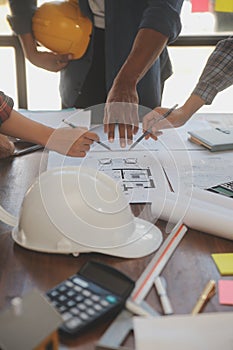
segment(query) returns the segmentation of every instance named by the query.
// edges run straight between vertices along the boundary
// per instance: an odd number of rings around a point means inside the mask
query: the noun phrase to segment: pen
[[[14,152],[12,156],[14,157],[28,154],[33,152],[44,148],[44,146],[40,145],[35,145],[31,146],[27,148],[19,150]]]
[[[146,131],[130,146],[129,150],[133,149],[145,136],[151,133],[151,130],[150,129]],[[156,120],[156,123],[164,119],[171,114],[174,109],[179,105],[177,104],[175,104],[175,105],[162,115],[161,116],[160,118]]]
[[[74,124],[65,120],[66,119],[61,120],[66,124],[73,128],[77,128],[78,127]],[[100,141],[94,141],[103,147],[111,151],[111,148]]]
[[[165,315],[169,315],[173,314],[173,310],[168,296],[166,291],[165,284],[165,280],[163,277],[159,277],[159,276],[155,279],[154,283],[157,292],[160,298],[161,306],[162,304],[163,311]]]
[[[214,280],[210,280],[205,287],[200,296],[198,300],[191,313],[193,315],[195,315],[201,311],[207,301],[215,294],[216,290],[216,283]]]

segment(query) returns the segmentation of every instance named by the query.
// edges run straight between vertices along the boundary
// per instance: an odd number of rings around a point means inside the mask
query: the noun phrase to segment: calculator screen
[[[217,192],[221,193],[228,196],[232,196],[233,195],[233,191],[229,189],[224,188],[220,186],[218,186],[214,188]]]
[[[91,264],[81,271],[80,270],[80,274],[90,280],[99,285],[120,296],[124,296],[124,294],[128,292],[132,285],[127,279],[125,279],[119,275],[119,276],[113,275],[115,274],[110,274],[109,271],[103,269],[97,266]]]

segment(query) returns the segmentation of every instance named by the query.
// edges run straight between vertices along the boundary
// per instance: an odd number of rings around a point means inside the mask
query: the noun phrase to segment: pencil
[[[112,151],[111,150],[111,148],[100,141],[95,141],[94,139],[94,142],[98,143],[100,145],[108,150]],[[65,120],[65,119],[61,120],[66,124],[73,128],[77,128],[77,126],[72,123]]]
[[[151,133],[151,129],[150,129],[146,131],[130,146],[129,150],[133,149],[145,136]],[[176,104],[172,107],[166,112],[162,115],[161,116],[159,119],[157,119],[156,123],[168,117],[172,112],[178,105],[179,104]]]

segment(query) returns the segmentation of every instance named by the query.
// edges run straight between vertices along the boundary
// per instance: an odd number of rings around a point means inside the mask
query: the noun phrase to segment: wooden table
[[[40,291],[44,292],[71,275],[78,271],[83,264],[90,259],[94,259],[112,265],[130,276],[136,280],[144,270],[153,255],[138,259],[124,259],[98,254],[82,254],[78,257],[55,254],[40,253],[24,249],[14,243],[11,237],[11,227],[0,222],[0,311],[9,306],[12,297],[21,296],[35,287]],[[166,278],[168,292],[175,314],[182,314],[190,313],[208,279],[228,279],[231,277],[221,277],[211,257],[211,253],[233,252],[233,241],[219,238],[189,229],[164,269],[162,275]],[[12,214],[18,216],[23,198],[26,191],[40,171],[46,169],[46,161],[39,166],[42,152],[38,151],[34,153],[13,159],[0,160],[0,195],[1,205]],[[110,324],[106,322],[85,334],[75,339],[61,339],[61,343],[71,349],[91,350],[95,348],[95,344]],[[231,306],[220,305],[218,301],[218,293],[206,305],[203,312],[216,312],[233,311]],[[150,204],[145,205],[132,205],[132,210],[137,217],[140,213],[146,219],[151,220],[150,213]],[[147,299],[148,303],[158,311],[162,313],[160,303],[155,290],[151,290]],[[131,336],[126,341],[125,345],[133,348],[134,344],[133,337]],[[165,222],[156,222],[164,233]]]

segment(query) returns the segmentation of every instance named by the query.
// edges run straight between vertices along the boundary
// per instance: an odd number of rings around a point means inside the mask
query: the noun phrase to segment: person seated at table
[[[174,127],[179,127],[185,124],[197,110],[199,110],[202,106],[211,104],[217,94],[233,84],[233,36],[230,36],[229,38],[219,41],[211,55],[209,57],[200,77],[198,82],[191,95],[181,107],[174,110],[167,118],[157,122],[157,119],[169,109],[166,108],[158,107],[144,117],[143,122],[143,130],[151,130],[151,134],[147,135],[146,140],[150,137],[156,140],[158,135],[156,136],[159,130]]]
[[[14,152],[14,144],[10,141],[6,135],[10,136],[41,145],[49,149],[68,156],[77,157],[84,157],[89,150],[94,141],[98,141],[99,139],[98,135],[83,128],[63,128],[55,129],[29,119],[24,116],[13,109],[14,102],[11,98],[0,91],[0,158],[5,158],[12,155]]]

